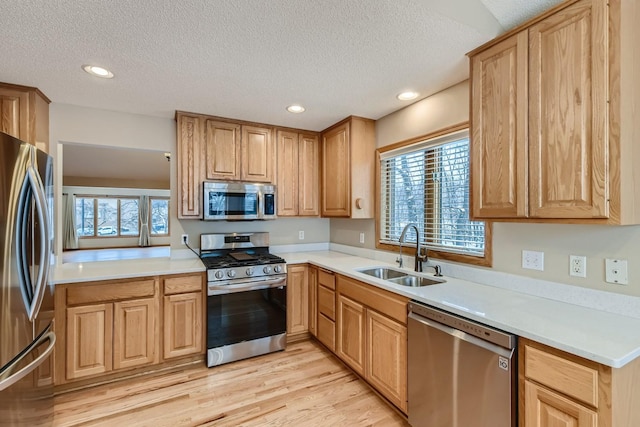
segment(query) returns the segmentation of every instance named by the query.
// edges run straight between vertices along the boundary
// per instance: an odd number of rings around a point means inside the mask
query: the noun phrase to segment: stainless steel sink
[[[378,267],[374,268],[371,268],[358,271],[362,273],[385,280],[396,278],[400,278],[407,275],[408,273],[402,271],[384,267]]]
[[[390,282],[411,287],[419,287],[426,286],[443,283],[443,280],[436,280],[421,276],[407,275],[407,276],[390,279],[387,280]]]
[[[392,283],[410,287],[419,287],[443,283],[446,281],[442,280],[439,280],[412,274],[408,272],[396,269],[385,267],[375,267],[358,270],[361,273],[381,279],[385,280]]]

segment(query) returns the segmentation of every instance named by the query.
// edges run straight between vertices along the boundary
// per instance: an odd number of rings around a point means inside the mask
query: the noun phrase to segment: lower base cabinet
[[[87,378],[93,378],[136,368],[152,367],[162,361],[189,355],[204,353],[204,326],[203,273],[184,275],[144,277],[140,278],[57,285],[55,292],[55,328],[58,339],[55,352],[55,384],[59,385]]]
[[[336,315],[337,342],[335,352],[340,358],[399,409],[406,413],[407,409],[407,298],[400,296],[343,276],[337,275],[337,293],[338,309]]]

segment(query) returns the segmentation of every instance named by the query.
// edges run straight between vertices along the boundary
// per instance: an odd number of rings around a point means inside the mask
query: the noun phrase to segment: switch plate
[[[304,240],[304,231],[300,230],[302,231],[299,231],[299,240]]]
[[[582,256],[570,255],[569,272],[570,276],[586,278],[586,257]]]
[[[361,232],[359,236],[359,242],[362,244],[366,243],[365,242],[365,233]]]
[[[624,285],[628,285],[628,265],[627,260],[617,259],[605,259],[605,278],[606,282],[615,284]]]
[[[544,270],[544,253],[542,252],[523,250],[522,253],[522,268],[526,269],[530,269],[542,271]]]

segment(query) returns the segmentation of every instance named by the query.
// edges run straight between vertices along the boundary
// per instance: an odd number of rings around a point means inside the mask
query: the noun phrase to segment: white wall
[[[493,269],[514,274],[636,296],[640,296],[640,226],[609,226],[521,223],[493,223]],[[469,116],[469,87],[466,81],[378,120],[376,126],[377,147],[380,147],[429,133],[468,120]],[[374,220],[331,220],[331,242],[375,249]],[[618,258],[628,260],[630,285],[626,286],[609,284],[604,281],[604,258]],[[526,249],[544,252],[544,272],[521,269],[521,252]],[[582,255],[587,257],[587,278],[577,278],[569,276],[569,255]],[[359,232],[366,232],[364,245],[358,244]]]
[[[50,151],[55,158],[56,170],[56,230],[62,230],[62,205],[61,201],[62,187],[62,169],[63,143],[70,143],[153,150],[168,152],[175,158],[176,135],[175,120],[61,104],[51,103],[50,108]],[[226,222],[222,221],[208,222],[197,220],[177,220],[177,175],[176,162],[172,161],[170,186],[172,205],[170,217],[171,239],[172,248],[181,248],[180,236],[185,233],[189,235],[189,239],[193,247],[199,247],[199,234],[204,233],[245,231],[266,231],[271,233],[271,245],[327,242],[329,238],[329,220],[316,218],[282,218],[272,221],[240,222]],[[56,255],[62,254],[62,239],[56,239]],[[305,240],[298,240],[298,231],[305,231]]]

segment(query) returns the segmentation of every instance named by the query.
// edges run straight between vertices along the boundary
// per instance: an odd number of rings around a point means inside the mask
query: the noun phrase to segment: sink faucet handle
[[[401,256],[397,257],[395,261],[401,269],[403,266],[403,260]]]

